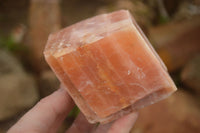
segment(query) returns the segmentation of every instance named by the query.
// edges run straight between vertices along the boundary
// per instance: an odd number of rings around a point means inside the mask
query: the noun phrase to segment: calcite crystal
[[[56,33],[50,34],[44,53],[46,60],[58,77],[60,81],[64,84],[67,90],[77,105],[91,123],[99,122],[104,123],[111,121],[131,112],[143,107],[159,101],[167,97],[175,91],[176,87],[167,72],[167,70],[164,64],[156,53],[147,39],[142,32],[129,12],[125,10],[121,10],[110,13],[96,16],[85,20],[70,26]]]

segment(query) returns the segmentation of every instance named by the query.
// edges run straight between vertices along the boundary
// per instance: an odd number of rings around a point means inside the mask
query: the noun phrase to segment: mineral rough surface
[[[129,12],[125,10],[121,10],[110,13],[96,16],[82,21],[50,35],[44,52],[46,60],[59,79],[65,86],[68,92],[80,109],[91,123],[99,122],[104,123],[111,121],[131,112],[143,107],[159,101],[167,97],[175,91],[176,91],[176,87],[169,75],[165,66],[145,36],[142,32]]]

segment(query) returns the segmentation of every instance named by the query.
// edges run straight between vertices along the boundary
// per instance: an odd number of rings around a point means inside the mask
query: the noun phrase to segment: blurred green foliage
[[[164,24],[169,22],[170,20],[170,19],[164,16],[160,16],[159,19],[158,24]]]
[[[69,117],[73,117],[74,118],[78,115],[80,111],[78,107],[76,106],[75,106],[68,115]]]
[[[4,48],[12,52],[24,50],[26,48],[20,44],[15,42],[11,36],[5,36],[7,37],[3,36],[0,36],[0,48]]]

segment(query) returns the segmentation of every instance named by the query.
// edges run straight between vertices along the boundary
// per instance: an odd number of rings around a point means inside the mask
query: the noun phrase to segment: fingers
[[[71,126],[66,132],[67,133],[88,133],[92,131],[96,126],[96,124],[90,124],[82,113],[80,112],[79,114],[72,125]]]
[[[80,113],[72,125],[67,131],[66,133],[129,133],[129,132],[133,126],[137,118],[138,114],[139,113],[134,112],[132,113],[127,115],[113,122],[107,124],[101,125],[99,125],[96,129],[96,125],[94,124],[90,124],[83,115],[84,114]]]
[[[47,133],[51,133],[55,132],[67,115],[71,110],[74,106],[74,104],[72,100],[65,90],[64,89],[60,89],[58,90],[49,96],[43,99],[39,102],[28,112],[7,132],[10,133],[15,133],[28,132]]]
[[[133,126],[137,118],[137,114],[139,114],[135,112],[130,114],[129,114],[113,122],[107,124],[101,125],[100,124],[94,133],[129,133],[129,132]]]
[[[43,99],[38,103],[15,124],[8,132],[9,133],[19,133],[23,132],[38,133],[54,133],[58,128],[71,110],[74,106],[74,104],[72,100],[65,90],[64,89],[60,89],[49,96]],[[108,131],[108,133],[128,133],[131,129],[137,117],[137,113],[133,113],[119,119],[114,122],[104,125],[100,125],[97,129],[95,133],[100,133]],[[90,124],[83,115],[84,114],[80,113],[72,125],[66,133],[88,133],[92,131],[96,128],[96,124]]]
[[[107,132],[110,128],[114,122],[112,122],[105,124],[101,124],[97,127],[95,131],[91,132],[92,133],[107,133]]]
[[[135,122],[137,118],[138,114],[139,113],[134,112],[132,113],[127,115],[115,121],[112,125],[108,131],[108,133],[129,133]]]

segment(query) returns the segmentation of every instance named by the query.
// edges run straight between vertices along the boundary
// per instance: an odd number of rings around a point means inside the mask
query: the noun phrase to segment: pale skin
[[[59,89],[52,94],[46,97],[41,100],[30,110],[13,126],[9,129],[8,133],[56,133],[58,129],[61,125],[69,113],[75,105],[73,101],[65,89]],[[135,112],[130,114],[129,114],[117,120],[107,124],[97,126],[96,124],[92,124],[88,123],[88,122],[82,113],[79,114],[72,125],[71,126],[65,133],[129,133],[137,118],[137,113]]]

